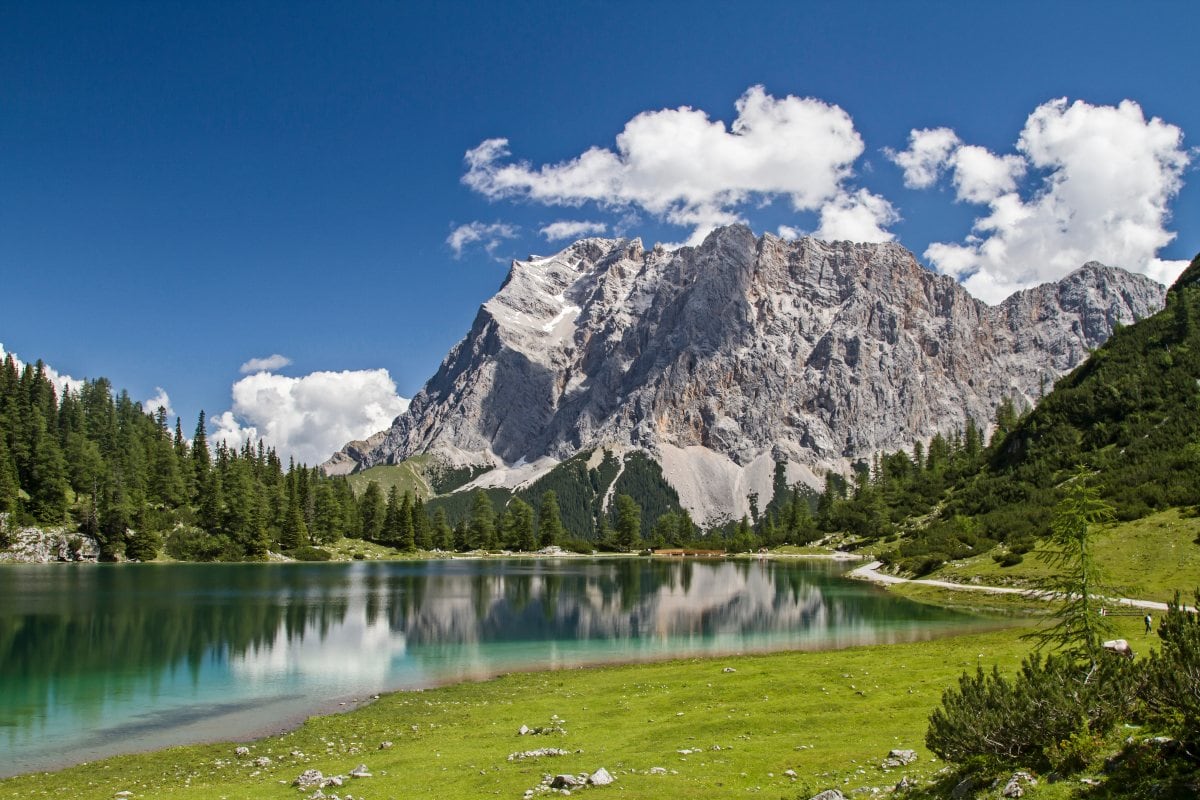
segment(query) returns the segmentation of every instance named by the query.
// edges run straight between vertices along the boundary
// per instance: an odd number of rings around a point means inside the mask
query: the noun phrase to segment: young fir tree
[[[1076,660],[1095,664],[1105,638],[1112,636],[1115,629],[1110,617],[1100,613],[1104,602],[1100,593],[1111,590],[1093,552],[1095,539],[1101,527],[1115,520],[1114,509],[1101,498],[1098,489],[1087,484],[1088,473],[1082,467],[1067,485],[1064,496],[1056,508],[1046,546],[1035,554],[1051,568],[1051,576],[1039,582],[1039,589],[1059,598],[1055,624],[1026,636],[1036,642],[1038,647],[1049,646]]]

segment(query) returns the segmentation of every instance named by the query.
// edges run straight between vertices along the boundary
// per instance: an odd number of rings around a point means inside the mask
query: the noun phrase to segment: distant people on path
[[[1145,633],[1147,634],[1151,633],[1152,629],[1152,615],[1149,613],[1147,613],[1144,618],[1145,628]]]

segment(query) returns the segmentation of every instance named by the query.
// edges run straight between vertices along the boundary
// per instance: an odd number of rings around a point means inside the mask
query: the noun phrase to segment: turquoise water
[[[980,619],[910,602],[841,576],[846,567],[829,562],[542,559],[310,564],[0,566],[0,776],[51,768],[114,754],[190,742],[253,736],[281,729],[315,712],[351,707],[383,691],[418,688],[512,671],[695,655],[791,649],[827,649],[867,643],[909,641],[981,625]]]

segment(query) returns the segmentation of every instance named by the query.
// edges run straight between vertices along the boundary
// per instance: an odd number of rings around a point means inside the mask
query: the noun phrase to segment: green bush
[[[157,557],[163,543],[160,535],[152,530],[134,531],[126,543],[126,555],[131,559],[143,562],[152,561]]]
[[[305,546],[296,549],[289,554],[297,561],[316,562],[331,560],[332,556],[331,552],[322,548],[309,546]]]
[[[992,559],[1002,567],[1010,567],[1022,563],[1024,557],[1019,553],[1009,551],[1009,552],[993,554]]]
[[[1086,757],[1085,741],[1106,735],[1131,708],[1133,700],[1133,670],[1128,661],[1117,656],[1101,658],[1094,671],[1063,656],[1041,657],[1036,653],[1025,660],[1019,673],[1010,680],[994,668],[989,675],[980,668],[974,677],[964,672],[957,686],[944,691],[942,705],[931,714],[925,741],[930,750],[949,762],[993,769],[1025,767],[1043,771],[1073,764]]]
[[[1148,721],[1175,736],[1192,752],[1200,752],[1200,615],[1184,610],[1178,594],[1160,623],[1158,632],[1162,646],[1151,655],[1145,666],[1139,694],[1144,703]],[[1200,608],[1200,589],[1195,594],[1195,602]]]
[[[166,552],[174,559],[184,561],[197,561],[206,562],[222,560],[238,560],[241,556],[241,549],[224,536],[214,536],[196,527],[178,526],[166,538]]]

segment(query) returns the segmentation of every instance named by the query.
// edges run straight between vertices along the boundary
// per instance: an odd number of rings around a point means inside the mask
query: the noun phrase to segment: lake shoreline
[[[0,659],[7,698],[0,704],[0,719],[11,731],[0,752],[23,771],[94,759],[114,741],[133,749],[233,738],[250,739],[299,723],[315,713],[348,710],[385,691],[418,691],[510,673],[785,651],[813,651],[920,639],[978,627],[979,618],[906,601],[844,577],[843,560],[826,554],[788,554],[771,559],[758,555],[716,560],[634,557],[494,557],[327,564],[160,564],[157,570],[121,563],[62,571],[45,565],[16,565],[0,572],[0,629],[20,634]]]

